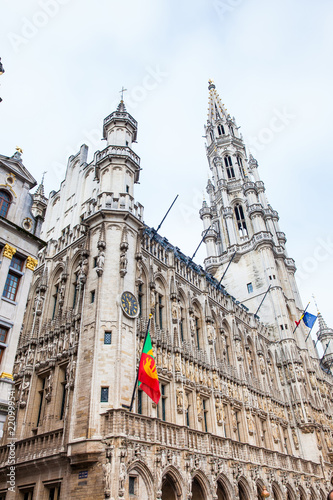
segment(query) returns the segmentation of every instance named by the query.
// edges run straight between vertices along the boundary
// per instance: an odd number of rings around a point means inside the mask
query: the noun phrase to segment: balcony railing
[[[263,466],[274,467],[288,471],[315,475],[320,476],[320,464],[319,464],[271,450],[232,440],[232,439],[214,435],[171,423],[164,422],[158,419],[130,413],[124,410],[109,410],[104,416],[104,431],[105,437],[124,437],[149,444],[153,443],[171,448],[184,449],[188,451],[222,458],[246,462]]]
[[[56,455],[65,451],[62,440],[64,430],[60,429],[59,430],[34,436],[30,438],[15,441],[15,464],[18,464],[38,459]],[[9,451],[10,449],[8,445],[0,447],[0,468],[1,468],[7,465]]]

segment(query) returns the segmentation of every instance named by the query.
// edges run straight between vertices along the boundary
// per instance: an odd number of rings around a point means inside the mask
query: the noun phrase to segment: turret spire
[[[228,114],[227,110],[221,100],[219,95],[216,90],[216,87],[212,80],[209,80],[209,85],[208,87],[209,93],[208,112],[207,123],[214,123],[214,121],[222,118],[223,117],[227,118]]]

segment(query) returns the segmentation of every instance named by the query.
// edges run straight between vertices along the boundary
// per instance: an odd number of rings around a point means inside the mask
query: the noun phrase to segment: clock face
[[[130,292],[123,292],[121,298],[121,306],[124,312],[128,317],[133,318],[137,317],[139,313],[139,306],[136,297]]]

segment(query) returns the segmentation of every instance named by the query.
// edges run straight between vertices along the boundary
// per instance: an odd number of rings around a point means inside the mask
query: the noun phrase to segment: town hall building
[[[87,162],[87,145],[69,159],[66,174],[58,192],[50,192],[41,238],[47,244],[40,252],[30,291],[12,375],[16,386],[15,492],[11,491],[7,482],[11,437],[6,426],[0,452],[0,499],[33,499],[248,500],[267,498],[278,500],[324,500],[332,485],[333,435],[333,380],[330,370],[333,352],[329,345],[321,360],[304,323],[294,329],[304,310],[295,280],[296,263],[286,252],[286,237],[279,227],[279,214],[269,203],[256,159],[249,155],[234,118],[227,113],[213,82],[209,81],[209,112],[205,131],[211,176],[200,214],[207,257],[202,268],[144,221],[143,207],[135,198],[135,184],[140,181],[140,159],[131,147],[137,136],[138,122],[127,112],[124,101],[104,120],[103,131],[106,147]],[[136,373],[150,315],[150,330],[162,397],[157,405],[142,391],[137,389],[133,410],[129,411]],[[319,314],[319,338],[325,349],[333,333]]]

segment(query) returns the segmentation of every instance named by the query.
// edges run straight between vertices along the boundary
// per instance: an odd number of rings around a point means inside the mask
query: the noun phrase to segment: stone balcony
[[[63,429],[58,429],[58,430],[31,437],[26,439],[14,441],[15,445],[15,464],[17,465],[43,458],[47,458],[64,453],[66,450],[63,443]],[[7,464],[10,447],[7,445],[0,447],[0,468],[4,468]],[[11,440],[7,442],[10,444]]]
[[[110,145],[103,150],[95,152],[95,161],[97,165],[103,160],[109,157],[115,157],[129,159],[133,162],[135,166],[139,168],[140,164],[140,158],[130,147],[126,146],[116,146]]]
[[[131,413],[125,410],[108,410],[104,415],[104,432],[105,438],[111,438],[122,437],[145,444],[163,446],[170,448],[179,449],[189,452],[209,455],[226,460],[232,460],[279,469],[290,472],[320,476],[320,464],[319,464],[271,450],[240,442],[227,438],[206,433],[186,427],[164,422],[158,419]]]

